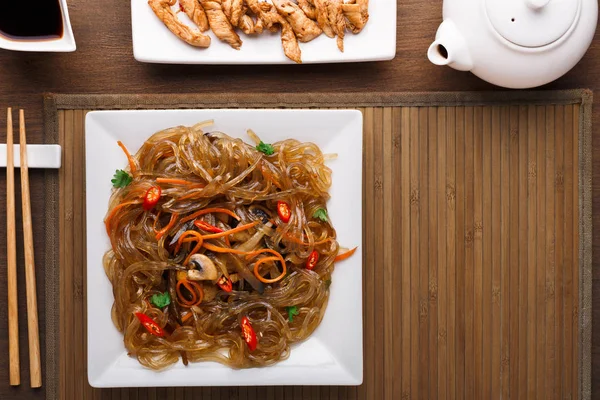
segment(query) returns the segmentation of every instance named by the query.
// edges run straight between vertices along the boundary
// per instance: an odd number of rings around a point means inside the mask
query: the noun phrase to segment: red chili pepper
[[[147,191],[144,198],[143,207],[146,211],[150,210],[157,204],[160,199],[162,191],[160,187],[156,186],[151,186]]]
[[[319,259],[319,253],[315,250],[313,250],[309,256],[306,263],[306,269],[311,270],[315,267]]]
[[[223,230],[219,228],[209,224],[207,222],[200,220],[196,220],[194,223],[195,226],[205,231],[213,233],[219,233],[223,232]]]
[[[287,202],[282,201],[278,201],[277,204],[277,211],[280,219],[285,223],[289,222],[291,215],[291,211],[289,206]]]
[[[242,334],[250,350],[250,351],[254,351],[257,346],[257,340],[255,332],[248,318],[244,316],[241,321],[241,326]]]
[[[165,336],[164,330],[152,319],[145,314],[138,312],[134,314],[147,331],[153,335],[158,336],[156,337],[161,337]]]
[[[232,282],[230,279],[223,275],[218,281],[217,283],[220,288],[226,292],[231,292],[232,290]]]

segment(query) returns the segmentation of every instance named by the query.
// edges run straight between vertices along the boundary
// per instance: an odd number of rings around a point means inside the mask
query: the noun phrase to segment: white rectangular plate
[[[93,387],[291,385],[360,385],[363,379],[362,314],[362,113],[353,110],[146,110],[142,111],[100,111],[88,113],[86,118],[87,268],[88,380]],[[111,317],[113,298],[111,285],[103,270],[102,255],[111,247],[103,223],[111,191],[111,179],[116,169],[124,168],[128,162],[117,144],[120,139],[134,154],[147,138],[157,131],[177,125],[191,125],[207,119],[215,119],[215,125],[205,131],[218,130],[247,141],[246,130],[251,127],[267,144],[288,138],[316,143],[325,153],[338,153],[338,158],[327,162],[332,171],[331,198],[328,203],[329,215],[337,231],[339,242],[346,247],[359,246],[355,255],[337,266],[333,275],[330,300],[322,323],[308,340],[292,347],[290,358],[271,367],[235,370],[214,362],[194,363],[186,367],[180,362],[168,370],[156,372],[141,366],[136,359],[127,356],[122,336],[113,325]]]
[[[141,62],[179,64],[294,64],[284,55],[279,33],[274,34],[266,32],[260,35],[246,36],[238,30],[243,43],[241,50],[236,50],[216,38],[212,32],[207,32],[211,38],[211,46],[206,49],[196,48],[187,44],[171,33],[152,11],[146,0],[131,0],[133,49],[135,59]],[[370,0],[369,5],[369,20],[362,32],[356,35],[346,31],[345,41],[345,49],[343,53],[338,50],[335,39],[329,38],[323,34],[309,43],[300,43],[303,63],[323,63],[378,61],[394,59],[396,52],[396,0]],[[178,15],[180,19],[190,26],[195,26],[181,11]]]

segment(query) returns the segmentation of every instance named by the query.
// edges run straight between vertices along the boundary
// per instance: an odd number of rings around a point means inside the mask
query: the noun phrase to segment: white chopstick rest
[[[28,168],[38,168],[59,169],[61,166],[61,145],[33,145],[27,144],[27,156]],[[7,167],[6,150],[6,144],[0,144],[0,167]],[[14,152],[14,168],[20,168],[20,152],[19,145],[17,144],[13,146]]]

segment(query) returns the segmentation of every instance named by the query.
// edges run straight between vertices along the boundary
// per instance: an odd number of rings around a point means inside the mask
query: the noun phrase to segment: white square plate
[[[211,37],[211,46],[206,49],[196,48],[187,44],[171,33],[152,11],[146,0],[131,0],[133,49],[135,59],[141,62],[179,64],[294,64],[284,55],[279,33],[273,34],[266,32],[260,35],[246,36],[238,30],[243,43],[242,48],[238,51],[216,38],[210,30],[206,33]],[[397,5],[395,0],[370,0],[369,5],[369,20],[361,33],[355,35],[346,31],[344,53],[338,50],[335,39],[328,38],[324,34],[308,43],[300,43],[303,63],[324,63],[392,60],[396,53],[396,9]],[[183,12],[177,14],[180,19],[190,26],[194,26]]]
[[[360,385],[363,379],[362,306],[362,113],[353,110],[145,110],[141,111],[100,111],[88,113],[86,118],[87,268],[88,380],[93,387],[291,385]],[[127,162],[116,141],[121,140],[134,154],[147,138],[157,131],[179,125],[190,125],[213,118],[216,124],[206,131],[218,130],[247,141],[246,130],[251,127],[266,143],[290,138],[317,143],[325,153],[338,153],[338,158],[327,163],[333,171],[328,210],[341,244],[347,247],[359,246],[355,255],[337,266],[333,275],[330,299],[323,321],[310,338],[293,347],[289,359],[269,367],[237,370],[212,362],[194,363],[186,367],[181,362],[163,372],[155,372],[144,367],[126,353],[122,336],[112,324],[111,313],[113,298],[111,285],[103,270],[102,256],[111,247],[103,223],[111,191],[111,179],[116,169],[124,168]]]

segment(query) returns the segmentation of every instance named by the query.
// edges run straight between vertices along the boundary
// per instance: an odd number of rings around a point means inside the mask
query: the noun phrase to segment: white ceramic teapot
[[[527,88],[543,85],[558,78],[570,70],[583,57],[593,38],[597,24],[598,10],[597,0],[444,0],[443,7],[444,20],[437,31],[436,38],[429,48],[428,57],[431,62],[438,65],[447,65],[458,70],[471,72],[490,83],[510,88]]]

